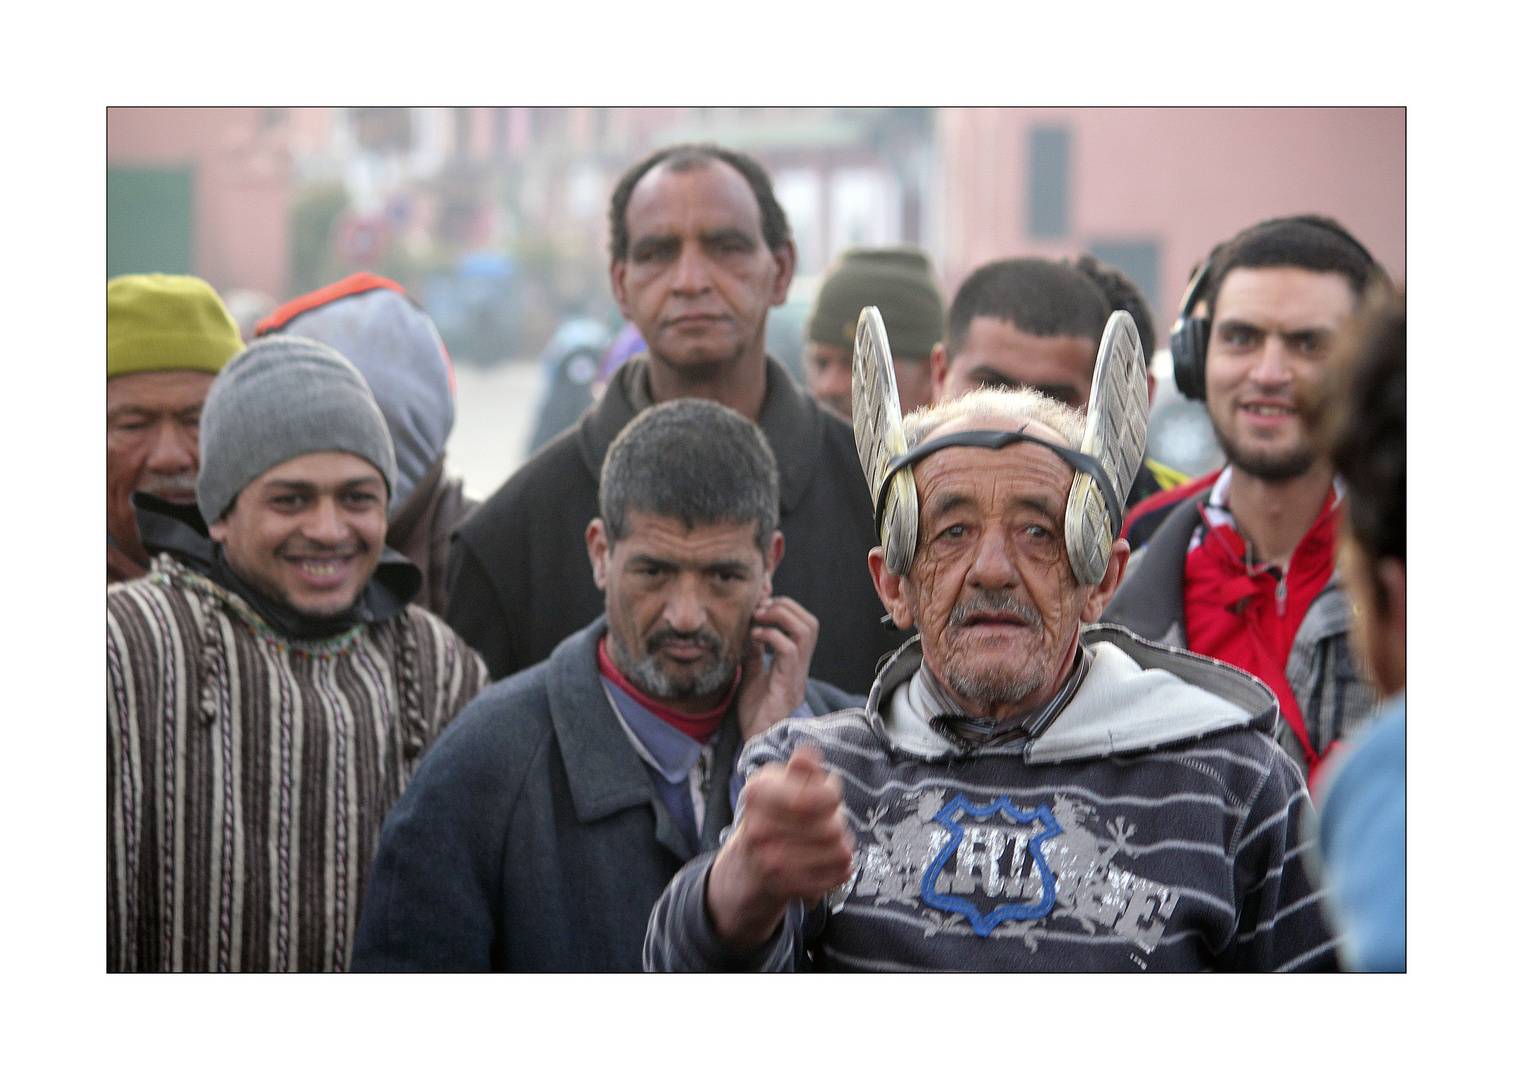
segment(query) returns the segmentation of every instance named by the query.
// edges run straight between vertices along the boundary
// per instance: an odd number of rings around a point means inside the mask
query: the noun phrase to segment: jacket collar
[[[675,822],[657,798],[645,766],[624,734],[602,685],[597,660],[597,646],[608,624],[602,615],[589,626],[565,639],[554,649],[548,661],[547,687],[550,716],[578,821],[588,823],[648,802],[655,808],[657,841],[684,860],[694,857]],[[734,744],[739,742],[735,707],[727,711],[718,739],[717,756],[733,757]],[[720,816],[711,805],[706,822],[706,838]],[[713,769],[716,780],[723,774],[727,783],[729,774],[728,767]]]
[[[822,427],[818,403],[798,386],[783,364],[768,356],[766,360],[766,391],[758,423],[773,450],[780,472],[780,511],[785,517],[800,503],[821,458]],[[600,401],[584,416],[576,434],[583,462],[597,481],[610,443],[632,418],[652,404],[647,354],[642,353],[623,364],[612,376]]]
[[[1203,489],[1173,507],[1145,545],[1137,553],[1126,577],[1102,617],[1104,622],[1123,624],[1142,637],[1185,648],[1186,637],[1183,580],[1187,549],[1194,530],[1201,520],[1200,504],[1212,487]]]

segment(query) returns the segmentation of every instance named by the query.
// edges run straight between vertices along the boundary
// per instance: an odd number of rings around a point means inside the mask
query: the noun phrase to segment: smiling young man
[[[345,970],[380,824],[431,741],[487,679],[482,661],[439,619],[407,603],[421,583],[418,568],[385,549],[386,510],[395,467],[391,439],[368,387],[351,364],[327,346],[294,336],[260,341],[234,359],[212,383],[200,420],[200,467],[195,505],[184,506],[138,493],[135,502],[142,543],[155,556],[146,577],[107,591],[108,700],[107,969],[114,971]]]
[[[1302,215],[1254,225],[1217,250],[1198,278],[1193,299],[1207,304],[1208,319],[1189,322],[1196,341],[1187,366],[1201,391],[1228,463],[1210,485],[1157,512],[1165,517],[1136,558],[1106,617],[1144,636],[1227,661],[1262,678],[1278,696],[1287,724],[1280,741],[1313,780],[1329,750],[1351,734],[1374,707],[1374,692],[1353,661],[1348,644],[1349,602],[1334,565],[1340,497],[1333,464],[1310,443],[1299,406],[1318,390],[1327,360],[1368,288],[1386,276],[1358,241],[1332,220]],[[1174,331],[1174,354],[1184,348]]]
[[[586,526],[586,546],[603,599],[600,618],[562,642],[548,660],[499,683],[478,697],[434,748],[384,826],[354,956],[354,970],[638,971],[648,912],[669,879],[692,855],[712,847],[731,816],[736,789],[731,766],[742,743],[789,716],[823,713],[859,700],[807,677],[817,621],[790,598],[773,596],[774,574],[784,557],[785,539],[778,529],[778,470],[761,431],[729,408],[688,398],[648,409],[626,426],[607,451],[600,490],[601,513]]]
[[[210,285],[196,277],[156,274],[122,275],[107,283],[107,584],[131,580],[145,574],[149,557],[138,536],[131,497],[138,490],[184,505],[194,501],[198,459],[198,425],[201,408],[214,376],[243,346],[235,323]]]
[[[1085,443],[1081,415],[1033,391],[989,389],[910,415],[903,428],[909,450],[891,463],[911,470],[917,494],[917,543],[898,574],[881,546],[870,555],[877,590],[895,622],[919,633],[882,668],[864,708],[778,724],[744,751],[742,809],[722,848],[696,859],[672,881],[651,916],[643,962],[654,970],[1005,971],[1285,970],[1330,968],[1334,957],[1318,899],[1298,857],[1309,804],[1298,772],[1268,733],[1276,724],[1276,700],[1258,680],[1211,660],[1144,642],[1116,627],[1093,627],[1125,569],[1128,547],[1103,520],[1109,556],[1092,581],[1078,580],[1069,553],[1068,497],[1079,472],[1105,484],[1105,457],[1071,450]],[[1112,439],[1135,457],[1144,424]],[[1123,503],[1117,480],[1106,502]]]
[[[746,155],[707,145],[662,149],[626,171],[610,199],[611,282],[620,310],[640,330],[648,349],[616,370],[600,399],[575,426],[533,455],[456,533],[449,570],[447,619],[485,658],[497,679],[544,660],[560,641],[603,612],[588,553],[580,541],[597,508],[599,475],[609,444],[633,417],[656,403],[698,397],[723,404],[760,426],[776,455],[780,477],[779,523],[788,547],[773,586],[808,609],[821,623],[812,666],[817,676],[853,692],[865,690],[880,658],[903,639],[888,627],[865,570],[872,520],[867,485],[857,461],[849,423],[821,408],[764,349],[767,312],[785,300],[797,259],[787,220],[762,167]]]

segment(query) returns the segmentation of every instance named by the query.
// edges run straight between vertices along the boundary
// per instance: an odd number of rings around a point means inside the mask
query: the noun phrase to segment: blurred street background
[[[1399,108],[824,108],[391,107],[387,108],[112,108],[107,111],[107,273],[157,271],[200,275],[220,292],[245,333],[276,304],[362,269],[402,284],[437,322],[456,367],[458,413],[448,463],[478,498],[490,494],[540,440],[569,423],[590,399],[605,349],[623,326],[608,286],[608,199],[620,171],[651,150],[678,141],[714,141],[753,154],[768,168],[793,227],[800,259],[789,303],[769,318],[768,349],[798,374],[802,327],[810,297],[831,258],[849,247],[913,242],[930,254],[948,296],[973,268],[992,259],[1025,254],[1055,257],[1089,252],[1122,268],[1147,293],[1164,344],[1189,274],[1216,242],[1261,219],[1304,211],[1336,216],[1401,282],[1405,268],[1406,110]],[[1174,397],[1164,347],[1151,363],[1164,385],[1152,420],[1151,455],[1189,473],[1208,467],[1214,452],[1202,406]]]

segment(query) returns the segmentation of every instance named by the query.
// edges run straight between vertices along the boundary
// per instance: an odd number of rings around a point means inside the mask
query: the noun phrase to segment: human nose
[[[705,623],[706,611],[695,582],[681,575],[671,588],[663,610],[663,619],[678,633],[690,633],[699,629]]]
[[[842,369],[842,365],[832,363],[816,374],[814,389],[814,393],[817,398],[830,401],[838,405],[849,405],[851,386],[851,371]]]
[[[999,529],[986,529],[982,533],[970,567],[968,580],[970,584],[986,589],[1001,588],[1019,582],[1019,575],[1008,538],[1005,532]]]
[[[707,260],[698,244],[685,243],[682,247],[675,265],[672,287],[677,293],[694,294],[704,291],[709,285],[709,280]]]
[[[172,475],[195,469],[197,465],[197,439],[179,423],[168,422],[157,425],[145,464],[149,471],[164,475]]]
[[[334,547],[346,538],[347,526],[333,498],[317,498],[304,524],[304,533],[312,541]]]
[[[1252,380],[1260,386],[1279,386],[1289,381],[1292,376],[1292,370],[1287,358],[1284,344],[1279,334],[1268,334],[1265,339],[1257,363],[1251,373]]]

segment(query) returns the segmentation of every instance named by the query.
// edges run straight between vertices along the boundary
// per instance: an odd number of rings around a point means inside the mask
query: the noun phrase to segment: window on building
[[[1070,180],[1070,130],[1066,127],[1032,127],[1028,134],[1028,235],[1033,238],[1054,239],[1067,237],[1070,230],[1069,196]]]
[[[107,167],[107,275],[111,277],[126,273],[159,272],[174,274],[193,274],[193,171],[189,168],[143,168]]]

